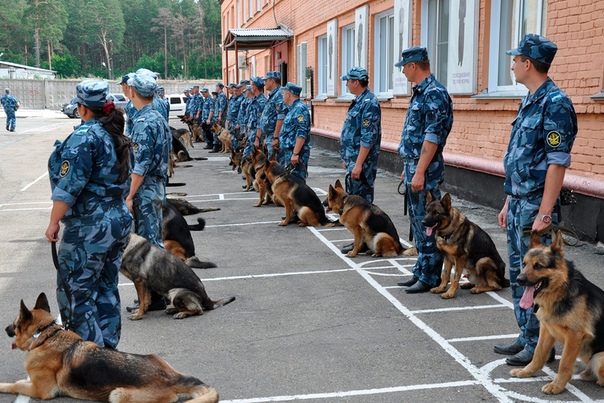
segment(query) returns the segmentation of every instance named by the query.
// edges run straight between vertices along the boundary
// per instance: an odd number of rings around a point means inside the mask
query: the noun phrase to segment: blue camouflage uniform
[[[204,140],[210,145],[214,143],[213,134],[211,127],[215,121],[215,115],[213,115],[211,120],[209,124],[206,123],[211,113],[214,109],[215,99],[210,95],[202,98],[205,100],[201,106],[201,112],[200,116],[201,118],[204,136]]]
[[[202,115],[201,111],[203,110],[203,106],[205,102],[205,100],[201,93],[198,93],[193,96],[191,108],[192,113],[193,117],[197,116],[198,112],[199,113],[199,117],[200,118],[195,121],[199,124],[203,123]]]
[[[353,100],[348,110],[342,129],[340,141],[340,155],[346,167],[347,179],[347,193],[358,195],[372,203],[374,199],[374,184],[377,173],[381,139],[381,110],[378,98],[366,87],[365,90]],[[361,176],[358,180],[352,178],[351,173],[354,167],[362,145],[370,150],[362,166]],[[358,68],[353,68],[349,74],[341,77],[342,80],[357,79],[350,75],[354,69],[365,70]]]
[[[131,138],[132,126],[132,116],[136,113],[136,109],[132,103],[133,102],[129,101],[124,108],[124,110],[126,114],[126,123],[125,134],[129,137]]]
[[[261,139],[259,139],[259,144],[265,143],[267,150],[267,157],[271,157],[274,151],[272,143],[277,121],[280,120],[284,120],[285,116],[287,113],[287,107],[283,101],[283,94],[281,86],[278,86],[270,92],[259,122],[259,128],[261,129],[262,135]]]
[[[214,113],[213,117],[215,121],[224,127],[226,117],[226,113],[228,105],[228,100],[226,95],[223,90],[218,93],[214,103]],[[219,120],[219,116],[222,111],[222,118],[223,119]]]
[[[247,92],[250,91],[251,93],[251,87],[248,89],[246,89],[246,92],[240,105],[237,121],[240,128],[240,139],[242,140],[247,138],[249,134],[248,126],[247,126],[249,114],[249,105],[251,104],[252,98],[247,97]]]
[[[59,265],[57,283],[57,299],[63,323],[71,318],[71,329],[83,338],[109,348],[116,348],[121,335],[120,302],[118,287],[118,275],[124,248],[129,236],[132,219],[125,202],[130,186],[129,178],[125,183],[119,183],[120,169],[112,137],[95,118],[79,125],[63,142],[57,141],[48,163],[48,169],[53,201],[63,201],[70,207],[61,220],[64,228],[58,252]],[[79,101],[85,105],[91,104],[80,97],[106,96],[109,90],[107,82],[96,87],[88,80],[79,84]],[[89,88],[92,94],[85,94]]]
[[[554,164],[569,167],[571,162],[571,150],[578,130],[576,113],[569,97],[548,78],[535,92],[526,96],[520,105],[517,117],[512,123],[512,129],[508,148],[504,157],[505,178],[504,191],[508,195],[507,226],[507,236],[511,289],[516,319],[521,332],[517,340],[521,344],[530,352],[534,353],[539,333],[539,323],[531,308],[525,310],[519,306],[525,288],[519,286],[516,279],[523,267],[522,260],[528,249],[529,235],[523,232],[524,227],[531,227],[537,216],[542,200],[548,166]],[[538,35],[528,34],[523,38],[518,49],[506,52],[510,55],[523,54],[538,61],[549,64],[553,61],[557,48],[552,42]],[[558,225],[560,218],[559,199],[551,215],[553,224]],[[549,236],[542,241],[550,242]]]
[[[185,111],[185,115],[193,116],[192,108],[192,104],[194,96],[192,94],[188,93],[190,91],[185,91],[186,97]]]
[[[305,181],[307,177],[308,164],[310,153],[310,114],[308,108],[305,103],[298,98],[288,107],[288,112],[284,120],[279,136],[279,143],[280,147],[278,161],[284,168],[289,164],[292,157],[297,138],[302,138],[305,140],[302,148],[299,152],[299,162],[290,173]],[[295,96],[300,94],[297,90],[302,88],[295,86],[290,86],[289,82],[286,90],[296,91]]]
[[[268,99],[262,91],[261,93],[253,97],[248,107],[248,119],[247,124],[249,133],[247,142],[243,152],[243,156],[251,155],[253,151],[256,137],[256,131],[258,127],[265,105]]]
[[[239,129],[236,129],[238,122],[238,118],[241,105],[245,97],[241,94],[231,97],[228,106],[227,120],[228,122],[228,129],[230,133],[230,136],[233,147],[233,149],[237,149],[239,138]]]
[[[5,90],[6,94],[1,97],[0,102],[2,105],[7,118],[6,125],[6,130],[15,131],[16,127],[16,115],[15,113],[19,102],[14,96],[10,94],[8,89]]]
[[[418,257],[413,270],[414,276],[424,283],[432,287],[439,285],[443,261],[442,255],[436,246],[434,233],[428,234],[422,222],[426,213],[426,198],[429,191],[437,199],[441,199],[440,186],[444,179],[445,167],[442,153],[453,124],[453,106],[452,101],[445,87],[435,79],[434,75],[430,74],[419,84],[414,87],[406,117],[398,150],[403,160],[404,166],[404,180],[406,200],[409,213],[411,228],[418,252]],[[437,144],[438,148],[426,171],[424,190],[417,192],[412,191],[411,185],[421,154],[424,141]],[[403,60],[395,65],[399,67],[410,62],[428,61],[428,57],[426,49],[422,47],[413,47],[403,51]]]
[[[171,133],[167,122],[154,107],[152,102],[136,112],[132,119],[133,123],[132,138],[135,161],[132,173],[145,178],[133,198],[133,207],[136,233],[146,238],[153,244],[163,247],[161,228],[162,218],[162,203],[165,198],[165,188],[168,164],[171,147]],[[147,77],[136,76],[127,83],[143,96],[150,96],[154,89],[153,82]]]
[[[153,98],[153,105],[154,107],[166,121],[167,123],[169,120],[169,111],[168,107],[164,101],[163,99],[156,95]]]

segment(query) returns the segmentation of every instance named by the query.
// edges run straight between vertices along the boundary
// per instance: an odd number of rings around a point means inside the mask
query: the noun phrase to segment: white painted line
[[[217,228],[224,227],[241,226],[260,225],[273,224],[277,224],[281,222],[279,221],[267,221],[265,222],[258,222],[242,223],[224,224],[210,225],[206,225],[205,228]]]
[[[487,336],[479,336],[473,337],[457,338],[447,339],[447,341],[451,343],[454,342],[480,341],[485,340],[511,339],[515,339],[518,337],[518,333],[514,334],[503,335]]]
[[[508,308],[503,305],[473,305],[471,306],[460,307],[456,307],[440,308],[434,309],[416,310],[411,312],[414,314],[420,314],[435,313],[446,312],[461,311],[474,310],[491,309]]]
[[[479,385],[480,383],[476,381],[459,381],[455,382],[432,384],[414,385],[374,389],[343,391],[327,393],[317,393],[302,395],[280,396],[256,398],[252,398],[229,400],[221,400],[222,403],[252,403],[275,402],[280,402],[298,400],[323,399],[373,395],[388,393],[395,393],[420,390],[428,390],[440,388],[454,388],[468,386]]]
[[[370,276],[372,275],[359,267],[355,262],[339,253],[339,250],[332,244],[320,233],[310,226],[309,229],[318,238],[334,251],[339,257],[351,267],[375,289],[416,326],[425,333],[458,363],[468,371],[473,378],[498,400],[501,402],[511,402],[504,388],[494,383],[487,374],[485,374],[466,357],[449,343],[439,334],[420,319],[374,279]]]
[[[50,206],[46,208],[30,208],[12,209],[0,209],[0,212],[8,212],[27,211],[45,210],[49,210],[53,207],[51,206]]]
[[[42,179],[48,175],[48,172],[45,172],[45,173],[41,175],[36,179],[32,182],[30,183],[20,190],[22,192],[26,191],[27,189]]]

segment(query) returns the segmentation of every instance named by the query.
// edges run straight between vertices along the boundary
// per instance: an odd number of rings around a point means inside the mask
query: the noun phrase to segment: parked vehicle
[[[125,95],[116,93],[109,93],[107,97],[107,102],[114,102],[115,108],[119,108],[124,109],[127,104],[129,100]]]
[[[77,98],[73,97],[69,102],[62,105],[61,111],[65,114],[70,118],[80,118],[79,111],[78,113],[77,106]]]
[[[168,100],[170,105],[170,117],[176,117],[179,115],[184,115],[186,106],[186,102],[187,98],[181,94],[173,94],[165,96]]]

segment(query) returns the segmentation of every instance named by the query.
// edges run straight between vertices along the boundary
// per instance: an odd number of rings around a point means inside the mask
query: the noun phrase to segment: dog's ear
[[[452,207],[451,197],[449,193],[446,193],[444,197],[442,198],[441,202],[443,205],[447,210],[448,211],[450,211]]]
[[[21,300],[20,305],[20,317],[21,321],[29,321],[33,320],[33,316],[31,312],[25,305],[23,300]]]
[[[553,241],[550,247],[551,247],[552,252],[561,256],[562,258],[564,255],[563,246],[564,242],[561,231],[558,230],[555,234]]]
[[[47,297],[43,292],[38,296],[34,309],[40,309],[50,313],[50,308]]]
[[[529,248],[534,248],[542,245],[541,239],[538,232],[536,231],[531,231],[529,242]]]
[[[339,188],[343,189],[343,187],[339,179],[337,179],[335,183],[335,188]]]
[[[330,197],[335,191],[334,187],[330,184],[328,190],[328,197]],[[336,181],[336,185],[337,187],[337,183]]]
[[[434,202],[434,198],[431,191],[428,191],[426,197],[426,205],[430,204],[433,200]]]

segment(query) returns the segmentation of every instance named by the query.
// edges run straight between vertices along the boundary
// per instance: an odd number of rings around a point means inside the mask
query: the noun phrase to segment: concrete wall
[[[50,109],[59,110],[62,104],[67,102],[75,96],[75,87],[81,80],[42,80],[0,79],[0,89],[4,94],[4,88],[9,87],[12,93],[20,102],[22,108],[31,109]],[[161,81],[160,85],[164,87],[166,95],[178,93],[182,93],[184,89],[192,87],[193,85],[206,86],[212,89],[217,81],[213,80],[206,81]],[[117,81],[110,81],[110,91],[116,93],[122,93],[121,87]]]

